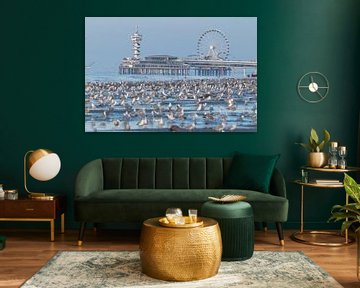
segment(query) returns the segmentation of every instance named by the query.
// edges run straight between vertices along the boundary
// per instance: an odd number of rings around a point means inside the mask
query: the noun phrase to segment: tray
[[[208,197],[208,199],[212,200],[212,201],[225,203],[226,202],[233,202],[242,201],[246,199],[246,196],[240,195],[225,195],[220,198],[212,197]]]
[[[169,223],[169,222],[166,217],[161,218],[159,219],[159,223],[161,226],[173,228],[191,228],[198,227],[203,225],[203,221],[198,217],[198,222],[194,223],[190,223],[190,218],[187,216],[185,216],[185,224],[179,224]]]

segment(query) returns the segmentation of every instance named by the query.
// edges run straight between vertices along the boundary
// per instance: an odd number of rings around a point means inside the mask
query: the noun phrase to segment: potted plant
[[[341,232],[344,233],[345,229],[354,228],[356,236],[357,244],[357,276],[360,281],[360,218],[360,185],[351,177],[348,174],[344,173],[344,187],[346,192],[354,202],[346,205],[334,205],[331,212],[331,216],[328,221],[342,221]]]
[[[328,154],[324,152],[324,148],[326,143],[329,142],[330,138],[330,133],[325,129],[323,129],[323,136],[324,134],[323,140],[320,141],[319,137],[315,129],[311,127],[310,135],[308,143],[295,143],[298,144],[304,148],[309,152],[308,157],[308,165],[311,167],[315,167],[317,168],[325,166],[327,164]]]
[[[343,221],[341,229],[342,233],[347,229],[348,229],[352,226],[356,226],[356,232],[360,231],[360,226],[355,224],[360,223],[360,185],[356,183],[356,182],[352,177],[345,173],[344,174],[344,187],[346,192],[354,201],[354,203],[350,203],[347,205],[334,205],[331,212],[332,216],[328,220],[339,221]]]

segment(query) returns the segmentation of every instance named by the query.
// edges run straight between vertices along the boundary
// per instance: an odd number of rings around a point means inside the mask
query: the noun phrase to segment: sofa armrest
[[[89,195],[94,192],[98,191],[103,190],[103,168],[101,159],[96,159],[84,165],[80,170],[77,175],[75,182],[75,200]]]
[[[276,168],[275,168],[271,179],[269,193],[273,195],[282,197],[287,198],[286,190],[286,186],[284,178],[281,172]]]

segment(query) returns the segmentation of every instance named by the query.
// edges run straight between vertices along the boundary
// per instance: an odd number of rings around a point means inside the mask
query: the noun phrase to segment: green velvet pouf
[[[201,212],[201,216],[216,219],[218,222],[220,227],[223,247],[222,260],[229,261],[245,260],[252,257],[254,249],[254,224],[253,211],[251,205],[246,202],[235,202],[223,204],[218,202],[208,201],[202,205]]]
[[[4,249],[5,248],[6,238],[5,236],[0,236],[0,250]]]

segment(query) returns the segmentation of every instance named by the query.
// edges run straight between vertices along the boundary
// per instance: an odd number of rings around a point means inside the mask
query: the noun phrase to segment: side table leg
[[[54,219],[51,219],[50,222],[50,228],[51,232],[50,230],[51,236],[51,240],[53,243],[54,239]]]
[[[347,244],[349,243],[348,234],[348,229],[345,229],[345,243]],[[348,205],[348,202],[349,198],[347,192],[346,194],[346,205]],[[344,219],[347,221],[348,221],[348,218]],[[347,213],[347,210],[346,211]]]
[[[300,218],[300,232],[303,233],[304,231],[304,187],[305,186],[301,185],[301,203],[300,201],[301,205],[300,212],[301,213]]]
[[[65,221],[64,217],[65,213],[61,214],[61,233],[64,234],[65,228]]]

